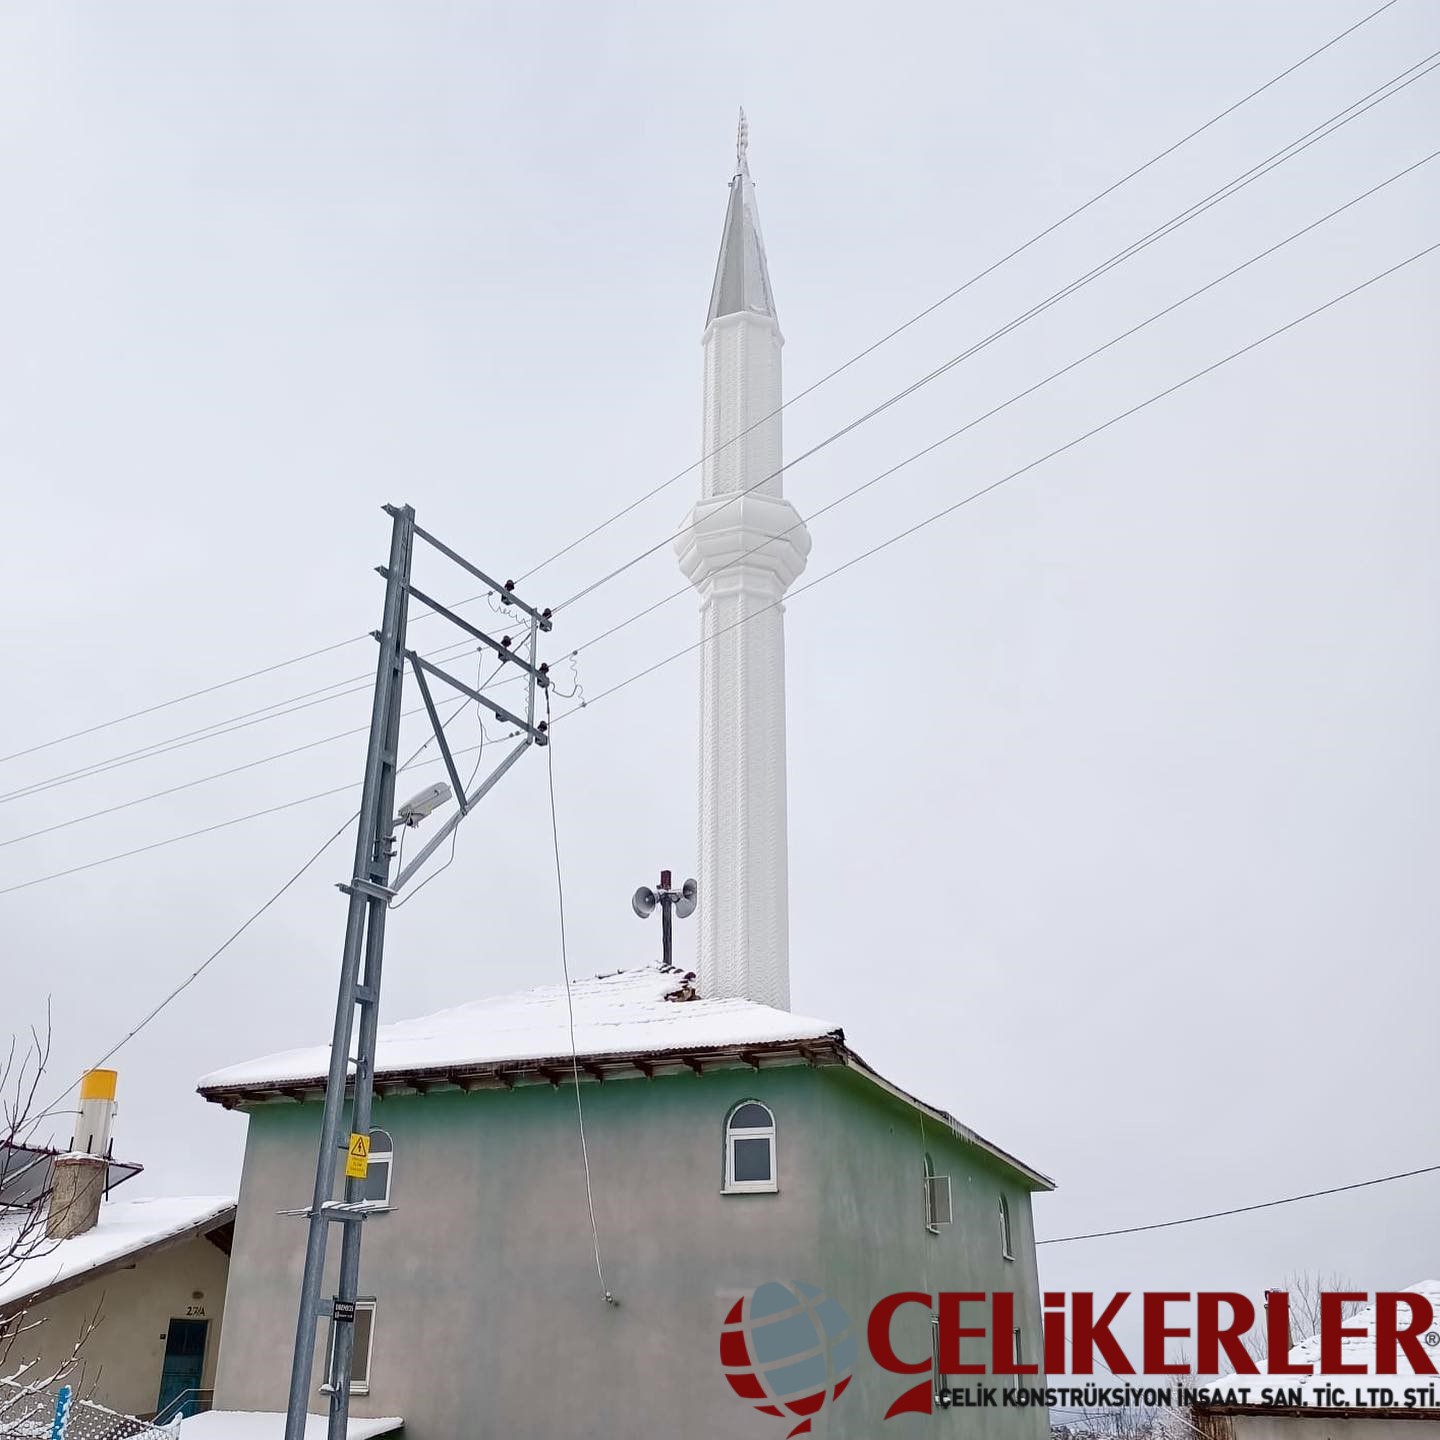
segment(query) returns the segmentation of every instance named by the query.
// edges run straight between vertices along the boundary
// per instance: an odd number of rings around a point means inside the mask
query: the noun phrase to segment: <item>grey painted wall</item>
[[[1039,1352],[1039,1310],[1028,1193],[986,1156],[927,1123],[925,1146],[954,1183],[956,1224],[934,1236],[923,1227],[919,1114],[846,1070],[797,1066],[587,1084],[583,1091],[605,1280],[620,1305],[605,1304],[594,1265],[572,1090],[541,1087],[385,1099],[375,1113],[396,1144],[391,1213],[368,1223],[360,1291],[378,1297],[370,1394],[354,1397],[354,1414],[406,1416],[409,1440],[591,1436],[779,1437],[788,1431],[782,1421],[756,1414],[730,1392],[718,1365],[719,1324],[736,1297],[766,1280],[791,1278],[825,1286],[862,1327],[874,1301],[896,1289],[1012,1289],[1032,1353]],[[275,1214],[305,1202],[313,1171],[318,1104],[256,1106],[250,1118],[216,1401],[226,1409],[283,1409],[303,1246],[303,1222]],[[723,1195],[723,1122],[733,1104],[749,1096],[767,1102],[778,1120],[778,1194]],[[915,1381],[884,1374],[863,1352],[855,1379],[830,1414],[831,1437],[875,1435],[888,1402]],[[967,1416],[967,1432],[1001,1440],[1037,1440],[1046,1430],[1043,1413],[1009,1411]],[[885,1435],[936,1435],[959,1421],[959,1415],[900,1418],[883,1426]],[[928,1322],[917,1310],[896,1327],[897,1346],[928,1354]],[[997,1196],[1006,1187],[1015,1224],[1015,1261],[1000,1256]]]

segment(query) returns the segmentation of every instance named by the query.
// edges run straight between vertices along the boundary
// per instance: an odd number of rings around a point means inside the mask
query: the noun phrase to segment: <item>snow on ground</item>
[[[1364,1337],[1342,1340],[1342,1363],[1365,1365],[1367,1373],[1333,1376],[1317,1373],[1307,1376],[1267,1375],[1248,1376],[1230,1375],[1211,1382],[1205,1388],[1213,1403],[1259,1404],[1261,1389],[1301,1388],[1305,1405],[1320,1405],[1318,1391],[1324,1387],[1335,1387],[1335,1393],[1325,1398],[1328,1405],[1350,1404],[1353,1390],[1367,1390],[1375,1386],[1385,1386],[1399,1393],[1412,1384],[1433,1384],[1435,1377],[1427,1374],[1416,1379],[1416,1373],[1402,1351],[1398,1357],[1398,1374],[1376,1375],[1375,1306],[1371,1304],[1346,1318],[1344,1327],[1367,1331]],[[1428,1356],[1440,1368],[1440,1280],[1427,1280],[1406,1288],[1410,1292],[1426,1296],[1437,1318],[1423,1337]],[[1320,1339],[1317,1333],[1291,1348],[1289,1359],[1295,1364],[1320,1364]],[[1402,1328],[1408,1320],[1406,1307],[1400,1306],[1399,1319]]]
[[[219,1411],[212,1410],[184,1419],[179,1429],[184,1440],[282,1440],[286,1417],[283,1413]],[[351,1417],[348,1422],[347,1440],[372,1440],[398,1432],[404,1421],[396,1417],[369,1419]],[[305,1440],[323,1440],[327,1432],[328,1416],[311,1414],[306,1417]]]
[[[234,1196],[186,1196],[102,1201],[97,1225],[89,1232],[61,1241],[38,1240],[38,1254],[33,1251],[0,1281],[0,1307],[24,1299],[63,1280],[67,1280],[214,1221],[221,1222],[235,1208]],[[19,1217],[0,1217],[0,1270],[6,1254],[16,1242]]]
[[[792,1014],[742,999],[666,1000],[685,981],[684,973],[653,968],[574,980],[572,984],[576,1049],[581,1057],[697,1050],[734,1045],[819,1039],[839,1030],[832,1022]],[[565,987],[548,986],[468,1003],[421,1018],[381,1026],[377,1040],[377,1074],[460,1064],[494,1064],[567,1057],[571,1050]],[[216,1071],[201,1078],[200,1089],[293,1082],[324,1077],[329,1065],[329,1046],[321,1045],[281,1052]]]

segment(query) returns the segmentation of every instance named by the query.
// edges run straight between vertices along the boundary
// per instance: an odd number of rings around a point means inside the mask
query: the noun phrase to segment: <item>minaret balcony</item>
[[[804,570],[812,540],[797,510],[790,501],[757,493],[741,493],[701,500],[694,508],[687,526],[674,542],[681,570],[697,589],[705,589],[721,575],[754,577],[783,594]]]

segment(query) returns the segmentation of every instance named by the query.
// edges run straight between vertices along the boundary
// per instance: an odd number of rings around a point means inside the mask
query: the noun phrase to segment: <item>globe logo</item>
[[[737,1300],[725,1318],[720,1339],[720,1365],[733,1392],[763,1414],[800,1421],[787,1435],[792,1437],[812,1431],[812,1418],[846,1389],[854,1370],[858,1344],[846,1310],[817,1287],[805,1283],[769,1281]]]

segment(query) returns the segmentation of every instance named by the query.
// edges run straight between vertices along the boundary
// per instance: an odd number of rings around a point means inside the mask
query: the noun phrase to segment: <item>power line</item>
[[[1123,411],[875,545],[791,591],[787,601],[839,575],[1114,426],[1412,264],[1440,248],[1439,241],[1419,251]],[[64,877],[318,800],[354,786],[341,786],[129,850],[1,888],[2,895]],[[780,602],[770,602],[706,637],[682,647],[558,716],[556,724],[623,690],[690,653],[778,607]],[[473,747],[451,752],[456,755],[473,753]]]
[[[1233,195],[1440,67],[1439,49],[1410,66],[1184,210],[1000,327],[778,468],[727,498],[725,504],[734,504],[784,472],[805,461],[1077,291]],[[282,701],[255,712],[184,735],[0,795],[1,804],[170,751],[364,689],[361,683],[352,689],[310,700],[307,696],[295,697],[297,704]],[[653,544],[576,592],[554,609],[559,610],[591,594],[674,541],[674,534]],[[483,593],[458,603],[467,604],[483,598]],[[614,633],[623,624],[603,633]]]
[[[832,579],[1065,452],[1283,334],[1439,249],[1438,241],[1229,354],[998,479],[951,504],[789,592],[784,603]],[[778,607],[782,602],[773,600],[719,630],[668,655],[586,700],[586,709],[733,630]],[[576,706],[557,717],[557,724],[580,711]]]
[[[739,558],[745,559],[802,525],[835,509],[1051,383],[1300,238],[1440,156],[1440,151],[1434,151],[1400,170],[1146,318],[926,446],[822,506],[777,537],[768,537]],[[0,848],[34,838],[242,772],[364,732],[369,727],[359,726],[263,757],[0,841]],[[685,584],[577,646],[571,657],[609,638],[691,591]],[[503,663],[491,674],[491,681],[502,667]],[[419,706],[405,714],[419,713]]]
[[[124,851],[105,856],[61,870],[52,872],[1,888],[0,895],[4,895],[164,848],[254,820],[280,813],[359,788],[353,781],[275,805],[233,817]],[[451,754],[456,757],[475,753],[479,746],[452,749]],[[437,759],[423,764],[439,763]]]
[[[339,688],[351,682],[341,681],[167,738],[26,784],[0,794],[0,805],[21,799],[179,749],[323,704],[355,693],[363,687]]]
[[[82,823],[159,799],[332,743],[368,731],[368,725],[362,725],[225,769],[158,790],[0,841],[1,848],[46,835]],[[424,707],[415,707],[403,713],[407,716],[420,712]]]
[[[1112,194],[1391,8],[1398,0],[1387,0],[1383,3],[1103,189],[858,352],[743,431],[650,490],[524,572],[521,578],[526,580],[610,526],[701,465],[856,364]],[[260,668],[226,679],[0,757],[0,764],[127,722],[318,657],[368,638],[368,631]],[[455,602],[456,606],[474,603],[481,595]]]
[[[145,1016],[93,1063],[92,1068],[102,1065],[140,1033],[176,999],[267,911],[296,884],[358,817],[358,811],[350,815],[295,872],[255,910],[214,950],[191,972],[165,995]],[[403,772],[435,741],[432,733],[398,768],[397,773]],[[78,1075],[66,1089],[55,1096],[43,1113],[48,1114],[80,1083]],[[450,712],[446,725],[465,707],[463,701]]]
[[[0,794],[0,805],[38,794],[214,739],[369,689],[370,683],[353,684],[353,677],[288,699],[160,741]],[[437,650],[430,658],[437,660],[450,659],[471,649],[469,641]],[[348,730],[328,738],[339,739],[360,731]],[[342,685],[351,687],[332,694],[323,693]]]
[[[1417,1176],[1440,1172],[1440,1163],[1388,1175],[1266,1201],[1171,1220],[1039,1240],[1034,1243],[1038,1246],[1068,1243],[1138,1233],[1192,1224],[1285,1205],[1388,1183]]]
[[[1300,238],[1440,156],[1439,149],[1405,167],[1153,314],[945,435],[822,506],[776,537],[767,537],[738,558],[742,561],[803,525],[835,509],[1046,386]],[[0,841],[0,848],[34,838],[242,772],[364,732],[368,727],[363,725],[119,803]],[[571,659],[692,591],[687,583],[575,647]],[[503,662],[485,683],[488,687],[503,666]],[[418,713],[422,707],[414,707],[407,715]]]
[[[957,286],[855,354],[749,426],[548,556],[520,578],[526,579],[578,547],[757,429],[841,374],[1070,222],[1326,51],[1392,7],[1396,0],[1386,2],[1154,155]]]
[[[0,757],[0,764],[38,752],[215,692],[327,654],[367,638],[366,633],[321,647],[228,679],[214,683],[105,721],[30,746]]]
[[[1438,149],[1399,171],[1162,309],[970,420],[963,425],[823,505],[775,536],[769,536],[737,557],[736,564],[761,551],[805,525],[845,503],[1046,386],[1243,271],[1440,156]],[[687,583],[580,644],[570,653],[572,657],[609,638],[675,600],[693,592]]]
[[[1135,241],[980,340],[830,434],[800,454],[727,498],[714,512],[718,514],[899,403],[1007,335],[1243,189],[1433,71],[1440,63],[1439,49],[1300,136],[1292,142]],[[652,555],[671,546],[686,530],[683,526],[629,558],[554,607],[557,612],[603,587]]]
[[[102,1065],[144,1029],[238,939],[274,904],[297,883],[354,821],[356,814],[352,813],[292,875],[237,927],[234,931],[170,992],[165,996],[131,1029],[94,1062],[95,1067]],[[79,1083],[78,1078],[60,1095],[56,1095],[50,1109]]]
[[[268,764],[367,732],[369,725],[361,725],[267,755],[168,787],[152,791],[127,800],[0,841],[0,848],[43,836],[94,819],[106,816]],[[421,704],[402,712],[403,719],[425,712]],[[486,687],[498,689],[510,680],[493,685],[487,680]],[[435,658],[443,657],[446,652],[440,651]],[[307,798],[318,799],[321,795]]]

